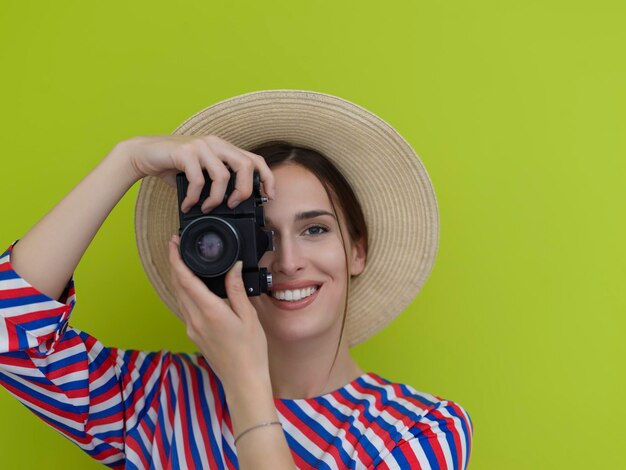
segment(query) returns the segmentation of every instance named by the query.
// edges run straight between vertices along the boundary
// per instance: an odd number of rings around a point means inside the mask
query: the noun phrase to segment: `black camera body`
[[[223,298],[227,298],[225,286],[225,275],[238,260],[242,260],[242,276],[247,296],[257,296],[266,292],[272,283],[272,275],[264,268],[259,268],[258,262],[266,251],[274,251],[273,231],[264,229],[265,223],[262,205],[268,199],[260,194],[260,175],[254,171],[252,195],[232,209],[226,205],[226,201],[235,188],[235,173],[230,169],[231,176],[222,203],[205,215],[201,210],[202,203],[209,195],[212,181],[205,169],[204,173],[205,183],[198,202],[186,213],[181,212],[181,205],[187,194],[188,181],[184,172],[179,172],[176,176],[180,225],[180,253],[184,262],[207,286],[212,292]]]

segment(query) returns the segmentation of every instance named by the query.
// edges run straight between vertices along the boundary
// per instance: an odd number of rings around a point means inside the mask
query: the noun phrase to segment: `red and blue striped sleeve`
[[[55,300],[38,291],[17,273],[11,265],[10,257],[15,241],[0,257],[0,384],[41,419],[76,444],[97,461],[112,468],[124,468],[126,451],[134,444],[125,437],[127,432],[137,426],[155,399],[165,365],[166,351],[148,353],[104,347],[99,341],[86,333],[69,326],[70,315],[76,303],[73,275],[59,299]]]
[[[405,437],[398,442],[387,456],[375,466],[376,470],[401,470],[408,469],[431,470],[465,470],[469,462],[472,446],[473,424],[468,413],[459,405],[450,401],[441,401],[429,409],[427,413],[407,430]]]

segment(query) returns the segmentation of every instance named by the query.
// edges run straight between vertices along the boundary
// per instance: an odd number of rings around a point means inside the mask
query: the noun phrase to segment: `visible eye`
[[[309,231],[313,235],[320,235],[329,231],[328,230],[327,228],[320,225],[313,225],[304,230],[306,231],[304,232]]]

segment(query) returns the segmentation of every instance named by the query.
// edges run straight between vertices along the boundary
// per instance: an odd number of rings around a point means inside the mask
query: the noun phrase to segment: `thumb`
[[[234,310],[237,315],[241,317],[250,309],[251,304],[247,296],[242,276],[242,261],[239,259],[226,275],[225,280],[225,285],[228,299],[232,310]]]

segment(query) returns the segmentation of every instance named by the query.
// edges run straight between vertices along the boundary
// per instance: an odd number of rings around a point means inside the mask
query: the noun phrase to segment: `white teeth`
[[[307,297],[314,293],[317,289],[317,287],[309,287],[303,289],[293,290],[275,291],[271,291],[271,295],[275,298],[280,300],[293,301],[297,301]]]

